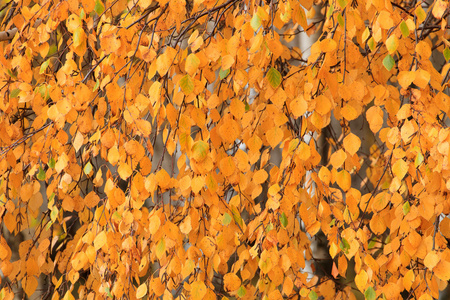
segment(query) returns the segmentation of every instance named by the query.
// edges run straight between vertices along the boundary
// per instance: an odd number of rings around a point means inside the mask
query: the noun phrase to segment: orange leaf
[[[293,115],[298,118],[306,113],[308,106],[306,100],[304,99],[305,98],[301,96],[296,98],[290,103],[290,110],[291,110]]]
[[[352,156],[356,154],[359,149],[361,145],[361,141],[360,140],[357,136],[352,133],[349,133],[344,139],[343,143],[344,145],[345,150],[351,154]]]
[[[94,207],[99,203],[100,199],[98,195],[93,191],[92,191],[86,195],[84,199],[84,201],[85,205],[89,208],[93,208]]]
[[[197,281],[191,284],[191,295],[193,300],[201,300],[206,294],[206,287],[203,281]]]
[[[437,251],[431,251],[426,255],[424,259],[424,266],[431,270],[434,268],[441,259],[441,257],[435,252]]]
[[[224,176],[231,176],[234,172],[236,168],[236,167],[232,159],[232,158],[227,156],[220,161],[219,166],[219,167],[221,171]]]
[[[342,190],[346,191],[350,189],[351,185],[351,177],[348,171],[344,170],[342,170],[337,174],[336,181],[337,183]]]
[[[340,111],[341,115],[348,121],[351,121],[357,118],[358,117],[358,113],[354,107],[348,104],[346,104]]]
[[[386,224],[385,223],[384,218],[380,217],[380,215],[378,214],[374,214],[371,219],[370,222],[370,227],[373,233],[379,235],[385,232],[386,228]]]
[[[273,127],[266,132],[266,137],[269,144],[272,148],[274,148],[282,141],[283,137],[283,131],[278,127]]]
[[[130,164],[125,163],[121,163],[118,168],[118,173],[120,177],[124,180],[125,180],[131,176],[133,171],[129,165]]]
[[[234,291],[238,289],[241,285],[241,281],[239,277],[233,273],[229,273],[224,275],[224,286],[227,291]]]
[[[339,149],[339,150],[333,153],[330,158],[330,162],[333,166],[336,170],[337,169],[342,166],[342,165],[347,157],[347,154],[341,149]]]
[[[222,57],[222,64],[221,66],[222,70],[226,70],[230,69],[235,62],[235,59],[230,55],[224,55],[226,56]]]
[[[405,89],[407,89],[415,79],[416,77],[416,72],[414,71],[401,71],[398,75],[398,81],[401,86]]]
[[[410,141],[415,132],[414,126],[412,122],[410,120],[406,120],[401,129],[401,136],[404,142],[406,143]]]
[[[261,184],[266,181],[266,180],[268,177],[268,175],[266,171],[262,169],[260,170],[259,170],[253,174],[253,182],[256,184]]]
[[[408,270],[404,276],[403,279],[403,284],[405,288],[405,290],[409,291],[411,289],[413,282],[414,284],[415,278],[414,271],[412,270]]]
[[[320,43],[320,49],[321,51],[326,53],[334,51],[337,47],[337,42],[332,39],[327,38],[327,39],[322,40]]]
[[[373,133],[377,133],[381,128],[383,124],[383,111],[377,106],[372,106],[367,110],[366,114],[367,120],[371,129]]]

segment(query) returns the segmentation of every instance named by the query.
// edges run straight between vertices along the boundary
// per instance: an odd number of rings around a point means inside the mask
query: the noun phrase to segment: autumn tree
[[[450,278],[450,224],[449,99],[447,86],[450,72],[449,3],[442,0],[419,1],[343,0],[316,1],[320,16],[310,0],[247,1],[229,0],[96,0],[44,1],[3,1],[0,8],[0,219],[3,228],[0,238],[0,299],[35,297],[47,299],[153,299],[280,298],[339,299],[437,299]],[[290,43],[301,33],[311,34],[321,32],[308,57]],[[322,264],[310,246],[320,237],[329,254],[329,270],[317,270]]]

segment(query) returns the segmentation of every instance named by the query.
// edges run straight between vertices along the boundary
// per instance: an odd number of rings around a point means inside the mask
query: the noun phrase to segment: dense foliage
[[[300,0],[241,1],[237,0],[100,0],[40,1],[1,1],[0,65],[0,220],[3,228],[0,239],[1,299],[12,299],[14,295],[52,299],[101,299],[170,298],[214,299],[223,297],[279,299],[283,298],[346,299],[357,297],[395,299],[402,296],[421,300],[436,298],[450,278],[450,211],[449,118],[450,100],[448,93],[450,47],[448,27],[449,3],[442,0],[429,1],[339,0],[320,1]],[[292,43],[300,33],[321,33],[307,57]],[[329,255],[319,259],[311,247],[319,240],[325,245]]]

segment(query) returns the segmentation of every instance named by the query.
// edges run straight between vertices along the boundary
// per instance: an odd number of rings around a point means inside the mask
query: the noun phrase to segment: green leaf
[[[54,169],[56,164],[56,162],[54,158],[53,157],[51,158],[50,159],[48,163],[48,166],[52,169]]]
[[[375,42],[373,38],[374,37],[370,37],[368,41],[367,40],[367,45],[368,45],[370,50],[373,51],[374,51],[374,50],[376,46]]]
[[[344,9],[347,5],[348,4],[346,0],[338,0],[338,3],[341,8]]]
[[[155,252],[156,256],[160,259],[163,255],[164,254],[166,249],[165,248],[165,242],[164,238],[161,238],[156,247],[156,251]]]
[[[342,14],[339,13],[337,16],[337,20],[340,27],[343,28],[344,28],[345,24],[344,18],[343,18]]]
[[[194,82],[190,76],[190,75],[187,74],[181,78],[180,81],[180,86],[185,95],[188,95],[192,93],[194,89]]]
[[[410,33],[409,30],[409,29],[405,21],[402,21],[400,24],[400,29],[402,34],[404,38],[408,37]]]
[[[447,62],[450,58],[450,49],[446,47],[443,52],[444,57]]]
[[[223,216],[222,224],[225,226],[230,224],[232,220],[231,216],[227,213],[226,212]]]
[[[204,160],[207,156],[209,152],[209,144],[201,140],[196,142],[195,142],[191,149],[192,153],[192,157],[195,161],[200,162]]]
[[[333,14],[334,10],[334,6],[335,5],[331,4],[327,12],[326,17],[328,20]]]
[[[245,112],[248,112],[250,109],[250,107],[247,101],[244,99],[245,108]]]
[[[420,5],[415,9],[415,13],[417,17],[418,24],[421,24],[426,18],[427,13],[426,15],[426,13]]]
[[[47,57],[49,57],[56,53],[58,49],[56,45],[51,45],[49,48],[49,50],[47,54]]]
[[[314,291],[310,291],[309,295],[308,296],[310,300],[317,300],[318,298],[318,296],[316,292]]]
[[[82,27],[81,26],[76,28],[73,34],[73,46],[76,47],[80,46],[83,43],[84,39],[84,31]]]
[[[350,250],[350,245],[349,245],[348,241],[345,240],[347,239],[342,238],[342,242],[339,245],[340,249],[345,253],[348,253],[349,248]]]
[[[95,87],[94,85],[93,91],[97,90],[98,89],[100,84],[100,80],[98,78],[96,81]]]
[[[395,64],[395,62],[391,55],[388,54],[383,60],[383,66],[389,71],[391,71]]]
[[[39,171],[36,177],[37,177],[38,180],[44,181],[45,179],[45,174],[46,176],[45,172],[42,167],[39,167]]]
[[[59,211],[57,207],[55,206],[53,206],[51,210],[50,216],[53,223],[54,222],[55,222],[59,213]]]
[[[219,74],[219,76],[221,80],[225,78],[229,75],[230,71],[230,69],[224,70],[220,69]]]
[[[238,298],[239,297],[241,298],[245,296],[246,292],[246,290],[244,286],[240,286],[238,290],[237,291]]]
[[[109,298],[113,298],[113,296],[110,292],[110,291],[109,287],[105,287],[105,291],[106,293]]]
[[[397,50],[398,46],[398,40],[394,34],[392,34],[386,41],[386,45],[387,49],[391,55],[393,53]]]
[[[416,168],[421,165],[424,160],[424,158],[422,154],[423,153],[418,152],[416,156],[414,164]]]
[[[267,74],[267,78],[269,82],[269,83],[275,90],[281,83],[281,75],[279,72],[279,71],[272,67],[273,68],[270,68]]]
[[[402,208],[403,210],[404,215],[407,215],[408,214],[410,210],[410,206],[409,202],[405,202]]]
[[[368,287],[364,293],[365,299],[370,300],[375,300],[376,298],[376,293],[372,287]]]
[[[376,241],[372,239],[372,240],[369,241],[368,245],[368,249],[371,249],[375,246],[376,242]]]
[[[254,31],[256,32],[261,25],[261,21],[260,17],[256,14],[254,14],[251,20],[251,23],[250,24]]]
[[[19,93],[20,93],[20,89],[16,88],[17,89],[12,90],[9,96],[10,98],[14,98],[18,97]]]
[[[92,164],[89,162],[85,165],[84,169],[84,173],[87,175],[90,174],[93,168]]]
[[[104,11],[105,9],[103,4],[100,0],[96,0],[95,7],[94,6],[94,11],[99,15],[101,15]]]
[[[231,208],[234,221],[241,226],[241,229],[243,225],[243,221],[241,216],[238,210],[235,206],[231,205]]]
[[[48,59],[43,63],[42,64],[40,68],[39,74],[43,74],[49,65],[50,59]]]
[[[286,228],[288,224],[288,220],[285,213],[283,212],[280,217],[280,221],[283,227]]]

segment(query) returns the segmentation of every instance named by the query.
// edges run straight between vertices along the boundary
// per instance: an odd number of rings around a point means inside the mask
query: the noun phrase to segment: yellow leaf
[[[131,176],[133,171],[132,170],[128,163],[123,162],[125,163],[121,163],[118,168],[118,173],[120,177],[124,180],[125,180]]]
[[[392,170],[395,176],[401,180],[402,180],[408,171],[408,163],[403,160],[404,159],[400,159],[396,161],[392,167]]]
[[[368,280],[368,275],[365,270],[361,270],[355,277],[355,283],[358,288],[361,292],[363,292],[365,291]]]
[[[95,251],[97,251],[105,245],[107,241],[106,233],[103,231],[102,231],[95,237],[94,242],[94,247]]]
[[[401,136],[404,142],[407,143],[410,141],[413,136],[415,132],[414,126],[412,122],[409,120],[405,120],[405,122],[402,127],[401,130]]]
[[[319,178],[324,184],[329,185],[331,180],[331,173],[328,168],[327,168],[324,166],[322,166],[318,174]]]
[[[197,70],[200,64],[200,59],[193,53],[191,53],[186,59],[185,68],[186,71],[189,75],[193,76]]]
[[[372,200],[371,203],[371,207],[374,212],[378,212],[384,209],[389,202],[389,198],[387,193],[383,191],[375,196]]]
[[[191,284],[191,295],[193,300],[201,300],[206,294],[206,287],[203,281],[197,281]]]
[[[350,189],[351,187],[351,177],[347,170],[342,170],[337,174],[336,181],[337,183],[340,188],[342,188],[343,191],[346,191]]]
[[[136,292],[136,296],[137,298],[141,298],[144,297],[147,293],[148,288],[146,284],[145,283],[141,284],[137,289]]]
[[[152,215],[154,216],[150,217],[149,224],[149,230],[152,235],[154,235],[159,229],[161,224],[161,220],[160,219],[157,215]]]

